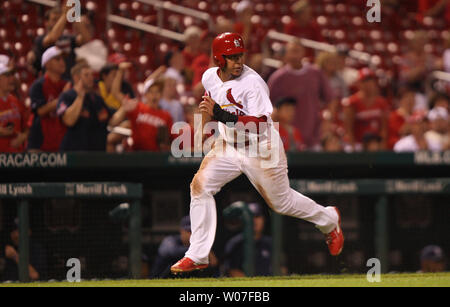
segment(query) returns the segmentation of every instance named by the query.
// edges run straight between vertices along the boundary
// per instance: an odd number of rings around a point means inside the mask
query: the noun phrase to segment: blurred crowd
[[[128,151],[169,151],[173,140],[182,132],[193,130],[195,113],[204,91],[201,82],[202,73],[213,65],[210,53],[211,42],[217,34],[230,31],[242,34],[247,49],[246,64],[260,74],[267,82],[274,107],[273,120],[279,123],[279,131],[287,152],[308,151],[347,152],[392,150],[398,152],[412,152],[420,150],[441,151],[450,149],[449,84],[432,78],[434,71],[450,71],[450,38],[443,39],[444,53],[437,55],[424,48],[430,43],[426,32],[418,30],[411,34],[407,50],[401,55],[396,65],[396,73],[387,77],[374,67],[365,63],[350,66],[351,52],[347,45],[337,45],[335,52],[321,52],[305,47],[299,39],[281,45],[277,53],[271,55],[280,64],[268,66],[263,43],[267,37],[267,30],[260,21],[254,19],[254,7],[251,1],[243,0],[234,5],[233,19],[217,19],[213,30],[192,25],[183,30],[184,44],[174,43],[166,48],[163,61],[138,83],[132,82],[136,61],[119,52],[108,52],[104,42],[95,37],[95,24],[87,14],[82,15],[80,22],[69,23],[66,18],[69,8],[65,4],[45,11],[45,29],[34,41],[27,55],[27,65],[34,78],[25,97],[19,91],[21,80],[15,69],[16,61],[14,54],[0,54],[0,152],[83,151],[123,152]],[[289,6],[292,19],[284,24],[283,33],[320,42],[326,42],[308,1],[300,0]],[[450,1],[444,0],[408,1],[415,4],[415,19],[424,20],[428,17],[444,20],[447,25],[450,20]],[[402,5],[401,1],[383,1],[385,11]],[[172,124],[185,121],[184,128],[172,134]],[[395,22],[392,15],[386,22]],[[187,142],[179,147],[192,146]]]

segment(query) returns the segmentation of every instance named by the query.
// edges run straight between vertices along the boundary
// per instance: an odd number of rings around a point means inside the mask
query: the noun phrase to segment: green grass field
[[[365,275],[316,275],[272,277],[236,278],[214,278],[164,279],[140,280],[117,280],[83,281],[74,283],[64,282],[46,282],[22,283],[8,283],[0,284],[0,287],[109,287],[375,287],[450,287],[450,272],[445,273],[425,274],[420,273],[404,274],[387,274],[381,275],[381,282],[368,282]]]

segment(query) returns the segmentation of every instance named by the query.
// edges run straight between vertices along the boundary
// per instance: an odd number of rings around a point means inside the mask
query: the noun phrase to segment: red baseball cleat
[[[171,267],[171,272],[176,274],[177,273],[182,273],[191,272],[196,270],[200,270],[204,269],[208,267],[208,264],[198,264],[196,263],[192,260],[190,258],[184,257]]]
[[[340,254],[343,248],[344,242],[344,238],[342,230],[340,226],[341,224],[341,219],[339,210],[335,207],[334,208],[337,213],[339,218],[338,221],[338,226],[332,231],[326,235],[326,242],[328,246],[331,255],[336,256]]]

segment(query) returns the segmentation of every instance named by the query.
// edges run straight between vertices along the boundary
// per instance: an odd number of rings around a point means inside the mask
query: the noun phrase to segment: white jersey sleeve
[[[246,96],[248,111],[248,115],[257,117],[266,116],[269,120],[273,111],[273,107],[270,98],[268,86],[265,83],[259,76],[251,76],[248,81],[249,89],[250,89],[247,93],[247,98]]]
[[[216,78],[215,80],[215,77],[214,79],[212,74],[216,73],[217,67],[213,67],[206,70],[202,76],[202,80],[201,81],[206,93],[210,93],[213,86],[214,86]]]

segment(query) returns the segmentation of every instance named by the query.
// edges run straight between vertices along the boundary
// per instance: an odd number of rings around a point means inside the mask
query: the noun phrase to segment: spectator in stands
[[[108,48],[103,39],[100,38],[104,35],[95,35],[96,30],[101,30],[96,28],[92,21],[96,18],[95,14],[93,10],[86,10],[86,14],[85,16],[83,7],[81,13],[81,21],[84,25],[89,31],[91,39],[85,43],[75,49],[77,59],[81,58],[85,59],[93,70],[95,74],[99,73],[101,69],[107,64]],[[76,37],[80,33],[75,32],[73,33]],[[97,8],[96,11],[102,14],[105,12],[100,12]]]
[[[80,34],[76,36],[72,34],[66,35],[64,31],[67,25],[67,14],[70,9],[70,6],[65,5],[67,1],[65,1],[61,8],[57,7],[51,9],[45,13],[45,33],[42,35],[36,38],[33,50],[28,53],[28,61],[34,68],[37,75],[41,70],[41,58],[46,49],[54,45],[58,46],[63,52],[65,56],[66,66],[66,70],[64,74],[64,78],[69,80],[71,76],[70,74],[71,68],[76,64],[76,58],[75,49],[92,39],[92,35],[86,23],[86,19],[83,17],[81,22],[77,22],[71,23],[75,32]]]
[[[375,152],[383,150],[382,138],[378,135],[373,133],[367,133],[363,136],[362,143],[363,147],[363,151],[368,152]]]
[[[295,111],[297,103],[295,99],[289,97],[285,97],[279,99],[275,104],[276,109],[274,113],[273,120],[279,123],[279,132],[286,152],[296,152],[304,150],[303,138],[299,130],[293,124],[295,116]]]
[[[271,100],[274,102],[283,97],[293,97],[297,101],[295,125],[301,133],[306,147],[312,149],[320,145],[320,127],[321,123],[320,110],[331,102],[333,98],[332,90],[326,76],[316,67],[312,65],[302,63],[304,52],[302,45],[297,42],[291,42],[286,44],[285,58],[285,65],[273,73],[268,80],[268,85],[271,95]]]
[[[425,93],[425,81],[430,72],[437,68],[437,62],[433,55],[425,51],[425,46],[428,42],[427,32],[421,31],[416,31],[413,38],[409,42],[407,52],[402,56],[400,64],[400,73],[399,77],[400,85],[413,88],[416,92]],[[427,105],[419,106],[420,109],[426,109]]]
[[[199,54],[194,58],[190,67],[193,72],[193,80],[192,84],[194,89],[200,84],[201,86],[201,81],[203,73],[210,67],[213,66],[213,63],[210,51],[213,39],[215,38],[215,34],[209,30],[206,30],[202,33],[201,37],[199,49]],[[203,91],[200,91],[200,99],[204,92],[204,90],[202,86]]]
[[[354,150],[361,150],[363,136],[367,133],[372,133],[381,136],[384,149],[386,147],[387,137],[387,123],[389,111],[389,105],[386,99],[380,95],[377,78],[374,72],[367,68],[364,68],[359,71],[359,75],[357,83],[359,91],[349,97],[342,100],[342,104],[344,109],[344,125],[346,133],[346,138],[348,142]]]
[[[216,35],[227,32],[233,32],[234,30],[233,22],[231,20],[224,17],[223,16],[219,16],[216,21],[215,27],[214,27],[216,34],[215,32]]]
[[[121,84],[120,91],[122,94],[131,98],[135,98],[136,96],[134,92],[133,88],[129,81],[129,76],[130,70],[128,64],[124,71],[123,70],[123,75]],[[108,58],[107,63],[118,66],[123,63],[128,62],[129,62],[126,56],[120,53],[112,53]]]
[[[236,19],[234,25],[234,32],[239,33],[243,39],[247,50],[250,56],[256,54],[262,53],[262,45],[267,33],[267,31],[261,23],[253,23],[252,19],[254,12],[253,7],[251,1],[246,0],[242,0],[237,4],[235,9],[236,15]]]
[[[316,59],[316,63],[319,68],[325,75],[329,81],[331,89],[333,90],[333,98],[326,108],[322,112],[322,133],[327,134],[331,128],[331,130],[343,129],[343,109],[341,103],[342,99],[349,96],[350,90],[347,84],[341,74],[344,65],[346,54],[345,52],[338,52],[334,53],[326,52],[321,52]]]
[[[407,118],[412,115],[415,102],[415,92],[407,88],[401,95],[398,106],[396,109],[390,112],[388,120],[388,135],[387,148],[392,150],[395,144],[400,138],[409,134],[408,129],[408,125],[406,125]]]
[[[450,104],[450,97],[446,94],[439,92],[435,93],[434,93],[430,100],[429,107],[431,109],[435,108],[436,107],[442,107],[448,110],[449,110]]]
[[[164,87],[162,97],[160,104],[161,109],[165,110],[169,112],[174,122],[184,121],[185,119],[184,115],[183,106],[179,99],[179,94],[177,88],[178,85],[182,85],[182,83],[179,83],[178,75],[172,70],[168,69],[164,76]]]
[[[60,97],[57,107],[57,114],[67,127],[67,131],[61,143],[60,148],[61,151],[106,151],[107,125],[113,113],[107,106],[102,98],[94,91],[95,87],[93,72],[88,64],[81,62],[72,68],[72,76],[74,83],[73,88],[63,93]]]
[[[20,101],[24,101],[25,97],[22,96],[22,93],[20,89],[21,87],[21,82],[18,77],[18,74],[13,74],[13,88],[10,93],[11,94],[15,96]],[[0,65],[4,64],[3,65],[14,71],[16,70],[16,64],[14,58],[15,57],[9,57],[8,55],[4,54],[0,54]]]
[[[185,42],[185,46],[183,49],[182,53],[184,57],[184,62],[186,67],[190,67],[192,65],[193,61],[200,53],[200,46],[201,42],[202,30],[197,26],[193,25],[186,28],[184,32]]]
[[[135,97],[131,85],[125,80],[128,69],[130,65],[126,60],[124,55],[116,53],[109,57],[109,63],[104,70],[107,75],[106,79],[110,79],[105,83],[110,83],[116,93],[114,96],[110,95],[110,98],[116,101],[115,105],[120,107],[124,98],[134,99]],[[128,137],[128,133],[120,133],[116,131],[108,134],[106,151],[111,153],[124,150],[122,147],[118,148],[118,145],[123,145],[123,141]],[[131,128],[131,124],[124,114],[118,114],[116,118],[111,120],[110,124],[114,127],[129,129]],[[156,70],[157,74],[153,73],[149,78],[158,78],[164,69],[165,72],[165,65]],[[99,83],[100,92],[105,100],[106,93],[102,91],[102,87]],[[128,143],[125,143],[125,148],[128,148]],[[116,71],[115,75],[111,72]],[[116,90],[120,87],[119,92]],[[122,65],[122,69],[118,68]],[[116,73],[120,70],[120,74]],[[108,70],[113,70],[108,73]],[[119,99],[115,98],[116,95]],[[118,109],[114,109],[116,112]],[[121,122],[118,122],[120,118]]]
[[[170,268],[174,261],[183,256],[188,249],[190,243],[189,242],[191,234],[191,225],[189,216],[186,216],[181,219],[179,231],[179,234],[165,237],[162,241],[158,249],[158,253],[152,267],[150,274],[150,278],[167,278],[171,276]],[[207,270],[212,272],[217,269],[218,261],[214,254],[211,251],[209,261],[210,266]]]
[[[125,99],[122,106],[114,115],[110,123],[113,127],[127,118],[131,129],[132,145],[132,151],[166,151],[170,149],[172,118],[168,112],[160,109],[159,104],[164,86],[164,82],[160,80],[150,79],[145,82],[144,89],[144,102],[139,102],[134,99]],[[109,135],[108,140],[111,140]]]
[[[421,272],[428,273],[444,272],[446,268],[446,260],[445,255],[441,247],[436,245],[428,245],[421,250],[420,257],[420,262]]]
[[[422,150],[437,151],[441,151],[442,149],[440,142],[432,138],[426,136],[425,133],[428,129],[428,124],[426,121],[426,113],[422,111],[416,111],[408,118],[407,122],[410,127],[410,134],[406,136],[401,138],[394,146],[394,152],[414,152]]]
[[[350,92],[349,87],[343,78],[340,74],[342,68],[344,67],[345,55],[340,53],[322,52],[316,57],[316,63],[320,69],[325,75],[328,79],[331,87],[333,91],[334,95],[333,103],[330,103],[330,107],[338,108],[340,101],[344,98],[349,96]],[[334,111],[335,114],[338,111]]]
[[[327,152],[340,152],[344,151],[344,145],[341,139],[341,136],[337,134],[339,133],[333,132],[329,132],[323,135],[321,142],[321,147],[322,151]]]
[[[19,260],[19,238],[18,219],[16,218],[8,240],[3,250],[6,260],[5,266],[2,274],[1,275],[3,280],[15,281],[19,280],[19,270],[18,266]],[[46,251],[42,245],[34,239],[30,239],[30,244],[29,264],[28,268],[30,281],[44,280],[47,275],[47,255]],[[32,232],[30,228],[28,236],[32,236]]]
[[[296,2],[291,6],[291,10],[293,14],[293,19],[288,23],[284,25],[284,33],[295,36],[299,38],[309,39],[320,42],[324,41],[320,28],[316,22],[314,17],[312,13],[312,8],[308,0],[301,0]],[[305,55],[307,58],[311,59],[315,56],[312,49],[307,49]]]
[[[186,67],[186,63],[185,62],[183,53],[177,47],[175,49],[168,51],[165,56],[164,60],[164,64],[167,68],[166,73],[165,71],[165,76],[173,79],[179,84],[183,85],[186,81],[184,75],[184,71]]]
[[[118,65],[114,64],[108,64],[101,69],[100,74],[100,80],[98,84],[99,91],[101,96],[109,108],[115,110],[119,109],[121,105],[121,101],[123,100],[125,95],[121,91],[121,86],[125,70],[131,67],[131,63],[127,62],[123,62]]]
[[[425,138],[431,140],[433,142],[440,143],[442,150],[450,149],[450,133],[449,126],[450,124],[448,110],[449,109],[439,106],[432,108],[428,113],[427,118],[430,124],[430,128],[425,134]]]
[[[299,37],[313,40],[318,41],[324,41],[322,34],[321,36],[320,28],[315,21],[312,12],[312,8],[308,0],[301,0],[296,2],[291,6],[291,10],[294,15],[294,19],[289,23],[285,25],[284,30],[285,33]]]
[[[3,64],[0,64],[0,152],[20,152],[24,151],[26,145],[26,141],[28,137],[28,130],[27,123],[29,115],[29,109],[13,95],[11,93],[14,88],[14,72],[8,67]]]
[[[27,151],[38,151],[55,152],[59,151],[60,144],[66,132],[66,127],[56,115],[56,109],[59,97],[62,93],[70,88],[70,84],[67,80],[63,79],[63,75],[66,69],[64,58],[61,50],[58,47],[54,46],[45,51],[42,57],[42,67],[45,68],[45,74],[39,78],[31,85],[30,90],[31,108],[33,112],[33,118],[28,139]]]
[[[253,215],[253,227],[255,248],[254,267],[254,276],[268,276],[272,275],[272,265],[271,261],[272,243],[271,237],[264,235],[265,217],[261,205],[258,203],[250,203],[248,206]],[[244,235],[241,233],[231,238],[226,244],[225,249],[225,258],[223,267],[224,275],[232,277],[242,277],[246,276],[245,274],[243,265],[244,261]]]
[[[108,106],[112,109],[117,110],[121,105],[121,101],[123,98],[120,92],[120,82],[119,78],[116,78],[117,72],[119,69],[117,65],[113,64],[105,64],[100,71],[100,78],[98,83],[98,87],[100,95]],[[119,84],[116,82],[119,81]]]

